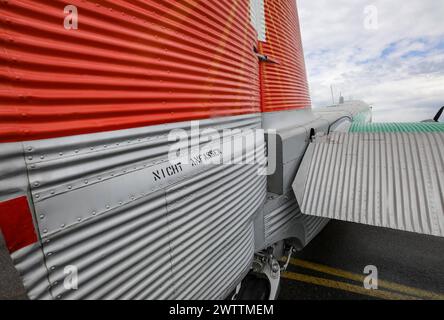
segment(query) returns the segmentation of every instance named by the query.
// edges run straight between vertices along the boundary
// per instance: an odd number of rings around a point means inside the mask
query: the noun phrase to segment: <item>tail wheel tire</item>
[[[246,276],[242,282],[241,287],[237,296],[237,300],[269,300],[270,292],[269,284],[267,280],[251,274]]]

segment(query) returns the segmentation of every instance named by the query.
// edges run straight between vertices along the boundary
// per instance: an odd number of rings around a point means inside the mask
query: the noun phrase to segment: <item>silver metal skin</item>
[[[438,236],[444,236],[444,183],[443,176],[444,160],[442,153],[444,146],[444,134],[436,132],[425,133],[421,132],[406,133],[396,132],[394,133],[334,133],[316,138],[309,146],[298,174],[293,184],[293,188],[303,213],[318,216]]]
[[[235,152],[235,158],[259,154],[259,163],[234,165],[184,165],[161,179],[153,179],[153,173],[174,165],[167,160],[171,143],[167,136],[174,129],[191,130],[191,122],[175,123],[148,127],[12,144],[1,144],[0,148],[10,161],[2,161],[1,168],[8,183],[0,185],[0,195],[5,199],[26,194],[31,205],[39,242],[11,254],[31,299],[221,299],[227,297],[236,287],[251,268],[255,253],[287,241],[300,250],[326,225],[328,219],[302,215],[290,187],[310,140],[312,128],[318,133],[347,127],[344,115],[354,117],[364,109],[341,105],[341,109],[316,112],[300,110],[283,113],[257,114],[202,120],[199,124],[201,130],[212,128],[221,133],[226,129],[275,129],[278,143],[275,174],[269,177],[258,175],[258,170],[265,161],[265,135],[254,143],[246,142]],[[65,286],[66,268],[72,266],[78,268],[79,288],[73,291]],[[264,275],[278,283],[279,277],[275,273]],[[213,146],[204,139],[199,146]],[[194,140],[191,149],[199,145]]]
[[[15,150],[22,163],[21,172],[27,179],[25,187],[32,191],[28,198],[35,212],[36,229],[41,240],[36,244],[17,251],[13,255],[30,298],[83,299],[218,299],[226,297],[249,271],[254,252],[253,218],[265,201],[266,177],[258,174],[260,164],[206,165],[201,166],[183,165],[182,171],[157,183],[153,179],[153,171],[169,164],[167,155],[169,150],[168,133],[174,129],[190,130],[190,121],[142,128],[30,142],[7,147]],[[220,132],[226,129],[257,129],[261,127],[260,114],[239,116],[200,121],[201,130],[212,128]],[[79,283],[77,290],[67,290],[64,284],[66,266],[74,266],[78,269]],[[236,152],[235,157],[247,156],[258,151],[254,144],[246,143]],[[12,171],[19,162],[13,161],[6,163],[4,172]],[[264,137],[256,143],[264,149]],[[260,161],[265,162],[265,153],[263,152]],[[1,150],[7,150],[5,145],[0,145]]]

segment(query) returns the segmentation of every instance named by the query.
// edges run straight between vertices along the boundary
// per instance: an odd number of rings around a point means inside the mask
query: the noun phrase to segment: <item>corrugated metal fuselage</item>
[[[337,130],[344,116],[353,118],[366,109],[358,106],[315,113],[311,109],[295,1],[291,0],[103,1],[71,1],[69,9],[63,1],[12,0],[0,3],[1,29],[0,104],[0,202],[26,196],[34,225],[37,242],[13,250],[11,256],[31,299],[213,299],[226,297],[250,270],[255,252],[290,238],[301,247],[305,246],[329,220],[302,215],[290,187],[313,131]],[[196,154],[193,163],[170,162],[169,153],[173,143],[168,136],[176,130],[193,137],[191,120],[198,120],[205,139],[212,132],[227,138],[240,138],[244,143],[231,147],[234,159],[242,160],[254,156],[255,162],[240,161],[229,164],[200,164],[203,156],[225,155],[208,139],[189,146],[207,148],[210,153]],[[266,162],[272,159],[265,151],[271,135],[260,130],[274,130],[277,143],[276,171],[268,176],[259,173]],[[65,286],[66,271],[75,266],[78,273],[78,288],[73,290]],[[78,28],[66,28],[67,14],[78,14]],[[14,212],[0,213],[1,217],[14,217]],[[247,134],[252,131],[258,133],[252,141]],[[6,239],[7,244],[18,239]]]

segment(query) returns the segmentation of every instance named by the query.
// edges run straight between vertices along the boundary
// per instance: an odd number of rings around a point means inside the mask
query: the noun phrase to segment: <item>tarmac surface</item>
[[[388,299],[444,299],[444,238],[429,236],[406,232],[338,221],[330,221],[323,231],[302,251],[294,255],[292,262],[283,277],[280,290],[279,299],[290,300],[296,299],[311,300]],[[378,275],[378,290],[368,290],[364,288],[364,268],[369,265],[376,266]]]

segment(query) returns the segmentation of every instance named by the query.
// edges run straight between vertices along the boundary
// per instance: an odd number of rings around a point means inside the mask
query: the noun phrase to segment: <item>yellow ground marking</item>
[[[368,290],[361,286],[351,284],[343,282],[325,279],[292,272],[282,272],[281,277],[288,279],[299,281],[316,285],[337,289],[354,293],[373,297],[388,300],[417,300],[418,298],[406,295],[391,292],[383,290]]]
[[[326,266],[310,262],[305,261],[300,259],[293,258],[290,260],[290,264],[312,270],[336,276],[363,283],[364,279],[367,276],[363,275],[357,274],[339,269]],[[378,279],[378,287],[387,289],[399,292],[403,294],[415,296],[424,299],[429,299],[444,300],[444,295],[429,291],[419,289],[403,285],[396,283]]]

